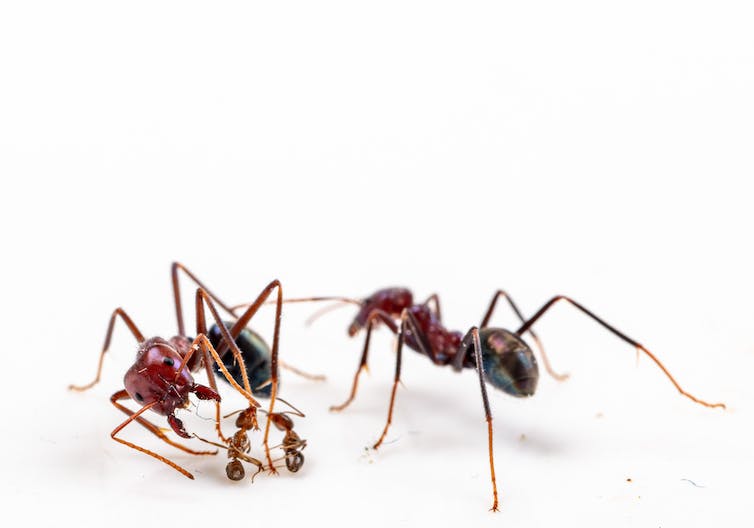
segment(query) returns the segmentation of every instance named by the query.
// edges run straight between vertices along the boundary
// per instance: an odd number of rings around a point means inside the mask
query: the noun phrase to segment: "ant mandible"
[[[498,495],[494,468],[492,418],[485,382],[515,397],[532,396],[535,392],[539,376],[537,361],[530,347],[520,336],[529,331],[540,350],[547,369],[557,379],[566,378],[552,370],[532,326],[559,300],[570,304],[612,333],[648,356],[662,371],[682,395],[703,406],[725,408],[724,403],[709,403],[694,396],[683,389],[657,357],[645,347],[615,328],[569,297],[558,295],[549,300],[530,319],[525,319],[511,297],[503,289],[496,292],[479,327],[474,326],[465,335],[460,332],[447,330],[441,321],[439,299],[436,293],[420,304],[414,303],[412,292],[405,288],[387,288],[379,290],[365,299],[359,300],[343,297],[316,297],[286,300],[286,302],[333,301],[360,305],[360,309],[347,331],[353,338],[364,326],[367,330],[361,359],[355,375],[349,397],[343,404],[331,407],[332,411],[342,411],[353,401],[357,391],[359,374],[366,368],[371,333],[375,324],[383,323],[398,336],[396,348],[396,366],[386,424],[373,449],[378,449],[385,439],[392,420],[397,387],[400,381],[402,350],[404,343],[410,348],[428,357],[437,366],[451,366],[456,372],[469,367],[477,370],[488,432],[488,449],[493,498],[492,511],[498,511]],[[487,326],[500,296],[505,298],[522,323],[515,332],[500,328]],[[434,310],[429,307],[434,302]]]
[[[260,405],[253,397],[243,353],[235,342],[250,320],[274,289],[278,290],[274,337],[270,368],[270,404],[268,415],[272,415],[278,385],[277,368],[278,337],[282,306],[282,291],[279,281],[272,281],[229,329],[221,320],[212,300],[236,316],[190,272],[179,263],[173,263],[171,270],[179,334],[167,340],[160,337],[146,338],[122,308],[117,308],[111,316],[94,381],[84,385],[70,385],[69,389],[77,391],[88,390],[100,381],[104,357],[110,345],[116,319],[120,316],[139,344],[135,363],[127,372],[124,379],[125,390],[120,390],[111,396],[112,404],[129,417],[111,432],[111,437],[116,441],[162,461],[192,480],[193,475],[177,464],[154,452],[115,436],[134,420],[163,441],[190,454],[201,455],[216,454],[216,451],[196,451],[171,440],[155,425],[141,416],[147,409],[167,416],[168,423],[176,434],[184,438],[191,438],[180,419],[175,416],[175,410],[189,406],[188,394],[193,392],[200,399],[216,401],[216,414],[215,425],[219,438],[224,442],[228,441],[222,433],[220,423],[220,399],[211,365],[213,361],[229,383],[249,401],[248,413],[252,416],[252,424],[256,427],[256,410]],[[179,270],[187,274],[199,287],[196,293],[197,321],[197,336],[193,339],[185,335],[178,277]],[[213,343],[208,337],[203,307],[206,302],[215,321],[213,329],[221,339]],[[202,367],[206,370],[210,386],[196,384],[191,374]],[[244,387],[240,386],[225,364],[240,365],[240,374]],[[143,405],[138,411],[133,411],[118,402],[131,398]],[[268,417],[264,440],[266,454],[271,467],[272,461],[268,444],[270,422]],[[230,359],[221,357],[228,349],[232,352]]]

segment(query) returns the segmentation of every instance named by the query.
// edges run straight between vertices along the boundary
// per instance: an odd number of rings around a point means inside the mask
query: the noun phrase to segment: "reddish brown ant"
[[[238,430],[227,440],[226,444],[221,444],[195,436],[204,442],[225,449],[230,460],[226,466],[226,473],[229,480],[239,481],[245,477],[245,470],[242,461],[249,463],[257,467],[257,471],[251,477],[252,483],[255,476],[265,469],[265,465],[259,460],[249,455],[251,448],[251,442],[247,433],[256,427],[256,411],[252,408],[247,408],[225,416],[225,418],[238,414],[235,424]],[[293,420],[287,416],[291,412],[282,412],[269,415],[269,420],[280,430],[286,433],[282,443],[272,448],[280,447],[284,452],[285,465],[290,472],[297,472],[303,466],[304,457],[301,452],[306,446],[306,440],[301,439],[293,430]],[[294,408],[293,414],[303,417],[303,413]],[[277,399],[286,403],[281,397]],[[273,459],[273,463],[281,459]]]
[[[403,344],[429,358],[436,366],[451,366],[456,372],[466,368],[477,369],[488,432],[488,449],[493,498],[492,511],[498,511],[498,495],[494,469],[492,416],[486,390],[485,381],[508,394],[517,397],[526,397],[534,394],[539,376],[537,362],[531,348],[521,337],[526,332],[530,333],[542,352],[547,370],[556,377],[563,378],[552,371],[532,326],[542,315],[558,301],[566,301],[621,339],[645,354],[658,366],[682,395],[703,406],[725,408],[723,403],[708,403],[683,390],[659,359],[641,344],[627,336],[572,299],[564,296],[553,297],[528,319],[524,318],[510,296],[502,290],[496,292],[479,327],[474,326],[465,335],[460,332],[448,330],[442,323],[438,295],[432,295],[423,303],[415,304],[410,290],[403,288],[389,288],[379,290],[365,299],[358,300],[342,297],[316,297],[300,299],[288,299],[284,302],[333,301],[360,305],[360,309],[348,329],[349,336],[355,336],[363,327],[367,330],[361,359],[355,375],[349,397],[343,404],[331,407],[335,411],[343,411],[353,400],[357,391],[359,374],[366,368],[371,333],[375,324],[383,323],[397,336],[395,373],[386,424],[373,449],[377,449],[383,443],[392,420],[396,393],[400,379]],[[521,326],[514,332],[488,325],[499,297],[504,297],[521,321]],[[430,309],[430,303],[434,303],[434,309]]]
[[[197,451],[172,441],[156,426],[141,416],[148,409],[168,417],[169,424],[175,433],[184,438],[190,438],[181,421],[174,414],[175,410],[189,406],[188,394],[193,392],[201,399],[213,399],[216,403],[216,431],[223,443],[229,441],[222,433],[220,423],[220,398],[211,366],[214,362],[227,381],[248,400],[249,406],[246,412],[250,426],[257,429],[256,410],[260,405],[253,396],[244,356],[249,350],[240,350],[235,340],[244,332],[251,332],[245,327],[274,289],[278,290],[273,345],[269,360],[270,403],[264,438],[265,451],[271,471],[275,472],[268,444],[270,424],[269,416],[275,416],[273,411],[278,385],[278,343],[282,304],[282,289],[278,280],[272,281],[232,325],[222,322],[213,301],[235,317],[235,313],[207,289],[195,276],[179,263],[173,263],[172,277],[179,334],[167,340],[157,337],[146,339],[123,309],[117,308],[111,316],[94,381],[82,386],[70,385],[70,390],[85,391],[99,382],[105,354],[109,348],[116,318],[121,318],[139,343],[136,361],[124,378],[125,389],[112,394],[111,401],[115,407],[128,415],[128,419],[113,430],[111,436],[114,440],[162,461],[193,480],[193,474],[159,454],[117,437],[118,433],[132,421],[136,421],[163,441],[188,453],[198,455],[215,454],[217,451]],[[193,340],[185,334],[178,276],[181,270],[199,286],[196,293],[197,335]],[[212,342],[207,331],[204,310],[205,303],[212,314],[218,339]],[[210,386],[196,384],[190,374],[202,368],[206,371]],[[140,410],[133,411],[118,402],[130,398],[143,405]],[[230,374],[227,365],[239,366],[237,376]],[[236,381],[237,377],[241,380],[243,387]],[[230,357],[226,354],[227,349],[231,351]],[[261,368],[265,365],[254,365]]]

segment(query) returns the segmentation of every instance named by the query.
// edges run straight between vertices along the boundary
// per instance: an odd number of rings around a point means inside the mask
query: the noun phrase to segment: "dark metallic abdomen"
[[[260,389],[257,388],[270,380],[271,376],[270,360],[271,356],[270,350],[265,341],[255,332],[245,327],[235,340],[244,361],[249,382],[253,395],[266,398],[270,397],[271,385],[267,385]],[[222,357],[223,363],[235,381],[243,387],[243,378],[241,372],[241,366],[235,360],[233,353],[229,349]],[[222,335],[218,326],[214,324],[209,332],[209,339],[216,348],[222,340]],[[213,369],[221,380],[228,382],[217,365],[213,363]],[[229,330],[234,323],[225,321],[225,325]]]

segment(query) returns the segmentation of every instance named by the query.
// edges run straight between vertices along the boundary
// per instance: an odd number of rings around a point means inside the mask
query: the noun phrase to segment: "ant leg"
[[[467,350],[469,346],[473,345],[476,369],[478,374],[488,432],[488,448],[491,479],[493,491],[493,503],[491,511],[498,511],[498,496],[495,473],[493,451],[493,440],[492,417],[484,379],[484,368],[481,353],[481,346],[478,327],[472,327],[463,339],[460,350]]]
[[[363,305],[362,301],[350,298],[334,296],[322,296],[320,297],[313,297],[284,299],[282,303],[294,303],[315,302],[332,301],[334,304],[326,306],[313,314],[304,322],[308,327],[318,318],[328,312],[344,306],[348,304]],[[319,374],[313,375],[302,370],[281,360],[279,365],[283,368],[301,377],[314,381],[322,381],[326,380],[326,376]],[[235,315],[236,310],[251,306],[249,302],[230,307],[231,312]],[[273,303],[277,301],[269,301],[264,304]]]
[[[93,381],[85,385],[80,386],[74,385],[69,385],[69,390],[80,391],[84,391],[89,389],[95,385],[100,381],[101,373],[105,354],[109,348],[116,318],[120,316],[138,342],[142,343],[145,339],[134,323],[122,308],[116,308],[112,314],[109,322],[103,347],[100,356],[96,375]]]
[[[701,405],[714,408],[715,407],[725,408],[725,404],[721,403],[709,403],[696,397],[682,389],[682,388],[658,358],[642,345],[621,332],[597,316],[575,301],[565,296],[556,296],[551,299],[544,305],[528,320],[515,332],[520,335],[527,330],[551,307],[557,302],[561,300],[566,301],[575,307],[612,333],[624,341],[630,344],[640,351],[645,353],[662,371],[669,379],[678,391],[684,396]]]
[[[184,365],[188,362],[189,357],[195,348],[201,352],[205,366],[211,381],[214,383],[214,373],[210,367],[210,362],[207,358],[211,356],[230,385],[240,393],[249,403],[249,409],[256,409],[259,405],[252,395],[250,390],[246,390],[237,383],[226,367],[219,355],[206,335],[202,333],[198,333],[190,350],[183,361]],[[220,409],[220,403],[217,399],[215,402],[215,429],[219,438],[223,442],[228,442],[228,438],[223,435],[220,419],[221,414]],[[240,358],[241,367],[245,373],[245,367],[243,362],[243,358]],[[205,313],[201,313],[202,326],[207,326],[203,322]],[[256,411],[254,411],[254,423],[256,423]],[[235,348],[235,342],[230,341]],[[209,307],[214,310],[214,306]],[[223,325],[223,330],[227,331]],[[224,335],[223,339],[228,339]],[[216,316],[217,312],[212,314]],[[248,388],[248,379],[246,384]]]
[[[487,327],[490,319],[496,306],[499,297],[504,297],[515,314],[519,319],[522,325],[526,320],[511,297],[504,290],[499,290],[494,294],[487,311],[480,325],[480,329]],[[564,381],[570,376],[567,374],[560,374],[554,371],[551,365],[540,340],[536,333],[530,328],[529,333],[534,341],[541,355],[546,371],[555,379],[559,381]]]
[[[251,396],[251,389],[242,355],[235,342],[235,338],[248,323],[274,289],[280,286],[280,282],[276,280],[271,282],[248,308],[238,319],[230,330],[226,328],[221,319],[208,292],[200,288],[196,291],[196,305],[197,335],[206,336],[207,332],[204,304],[208,306],[223,338],[215,350],[208,341],[203,350],[203,359],[208,378],[213,389],[216,387],[214,373],[210,367],[209,352],[231,385],[244,395],[249,402],[251,408],[256,408],[261,405]],[[226,369],[220,357],[229,348],[239,366],[243,382],[243,389],[238,385]],[[280,310],[278,310],[275,326],[275,340],[273,344],[271,364],[275,379],[272,391],[276,390],[277,382],[277,338],[279,334]],[[216,403],[216,426],[219,435],[223,441],[227,441],[220,431],[220,405]],[[271,397],[271,405],[274,405],[274,391]],[[280,289],[277,297],[283,296]]]
[[[251,477],[251,482],[253,483],[255,477],[264,470],[264,464],[259,460],[244,453],[239,453],[235,453],[236,458],[243,460],[248,463],[256,466],[257,470]]]
[[[373,310],[370,314],[367,320],[367,330],[361,358],[359,365],[355,374],[350,394],[347,400],[343,403],[339,405],[334,405],[330,407],[330,411],[335,412],[339,412],[343,410],[352,402],[356,395],[359,377],[362,371],[367,369],[367,360],[371,334],[375,321],[378,319],[382,320],[394,333],[398,334],[398,329],[394,322],[387,313],[381,310]]]
[[[163,462],[181,473],[192,480],[194,479],[193,475],[182,467],[168,459],[158,454],[140,446],[117,437],[115,436],[131,422],[138,419],[144,412],[159,403],[157,400],[144,406],[140,409],[129,416],[130,417],[111,432],[111,438],[116,441],[143,453],[153,457]],[[117,392],[113,397],[117,396]]]
[[[208,298],[208,294],[201,289],[197,289],[197,315],[198,333],[206,333],[206,324],[204,318],[203,304],[202,300],[207,303],[224,337],[225,342],[219,345],[216,353],[221,354],[225,346],[230,346],[236,359],[242,367],[241,371],[244,383],[244,388],[247,393],[251,392],[242,356],[235,343],[233,337],[245,327],[274,289],[277,289],[276,309],[271,356],[271,384],[270,403],[263,442],[268,463],[273,474],[277,472],[272,465],[268,440],[270,427],[269,414],[272,414],[277,394],[278,380],[278,357],[280,326],[282,315],[282,304],[283,300],[282,287],[278,280],[273,280],[237,320],[229,332],[221,322],[214,306]],[[207,366],[208,374],[212,370]],[[254,399],[255,407],[259,406]]]
[[[236,389],[239,393],[246,398],[250,405],[250,407],[259,407],[259,403],[254,398],[250,392],[246,390],[238,384],[227,369],[216,351],[207,337],[203,334],[199,334],[194,340],[192,348],[195,347],[204,355],[209,355],[218,366],[218,367],[231,386]],[[186,361],[184,358],[184,364]]]
[[[422,304],[428,306],[431,301],[434,305],[434,310],[437,320],[441,320],[441,311],[439,298],[438,294],[434,293],[428,297]]]
[[[391,424],[397,387],[400,381],[402,350],[407,329],[411,332],[415,339],[422,349],[431,350],[431,348],[427,348],[423,342],[427,339],[420,331],[415,319],[408,309],[403,309],[401,316],[401,321],[396,352],[396,367],[394,380],[391,392],[391,397],[386,425],[385,426],[381,435],[377,442],[373,445],[373,449],[377,450],[384,440]],[[429,356],[434,359],[434,354]]]
[[[138,416],[133,419],[153,434],[168,444],[187,453],[195,455],[215,455],[218,451],[196,451],[171,440],[168,436],[164,434],[160,428],[141,416]],[[126,390],[121,390],[111,396],[111,403],[118,409],[130,417],[136,414],[132,410],[119,403],[118,400],[131,399]]]
[[[182,336],[186,335],[185,333],[178,272],[181,271],[199,287],[205,291],[221,308],[234,317],[235,315],[233,309],[225,304],[202,283],[195,275],[179,262],[173,262],[171,268],[171,275],[178,328],[178,333]]]

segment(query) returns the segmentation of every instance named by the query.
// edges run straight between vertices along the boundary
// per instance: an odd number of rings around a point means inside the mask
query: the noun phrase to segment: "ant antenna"
[[[280,414],[293,414],[303,418],[305,415],[302,411],[289,402],[281,398],[277,398],[277,399],[285,404],[293,410],[291,411],[285,411],[281,413],[277,413]]]
[[[306,326],[310,326],[318,319],[322,316],[326,314],[348,305],[349,303],[342,301],[338,301],[330,305],[324,307],[316,311],[306,319],[305,324]]]
[[[292,404],[282,398],[278,397],[275,401],[280,401],[292,409],[293,410],[279,412],[275,412],[272,414],[279,415],[283,415],[288,414],[298,416],[302,418],[306,416],[304,413]],[[270,414],[264,409],[259,409],[259,413]],[[239,410],[235,413],[240,412]]]
[[[240,413],[247,409],[240,409],[223,416],[223,419],[226,419]],[[262,411],[262,409],[259,410]]]
[[[284,299],[282,302],[286,304],[291,303],[317,302],[330,301],[352,304],[359,306],[361,306],[365,303],[361,300],[346,297],[334,296],[323,296],[321,297],[293,298]],[[252,304],[250,303],[243,303],[231,307],[231,311],[246,308]],[[273,304],[277,301],[267,301],[262,304]]]

